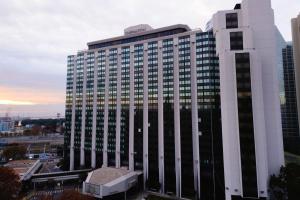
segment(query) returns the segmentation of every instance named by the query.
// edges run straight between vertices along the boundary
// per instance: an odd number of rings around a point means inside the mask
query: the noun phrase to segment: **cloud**
[[[0,102],[2,101],[21,102],[29,102],[32,104],[64,104],[65,100],[65,97],[64,92],[62,92],[55,90],[40,88],[39,87],[33,88],[25,88],[21,86],[17,86],[13,87],[0,87]]]
[[[42,103],[43,100],[52,99],[63,104],[65,91],[66,61],[67,55],[74,54],[79,50],[87,48],[86,43],[92,41],[121,35],[126,27],[138,24],[145,23],[157,28],[179,23],[187,24],[192,28],[205,28],[206,23],[217,10],[232,9],[239,0],[126,0],[0,0],[0,7],[0,83],[1,87],[11,91],[17,96],[13,99],[28,99],[33,102]],[[286,39],[290,41],[290,19],[298,14],[300,6],[300,0],[283,1],[279,0],[272,0],[276,15],[276,22]],[[33,94],[42,94],[43,98]],[[29,90],[28,98],[24,95]]]
[[[6,100],[5,100],[0,100],[0,105],[33,105],[35,104],[31,102],[21,101]]]

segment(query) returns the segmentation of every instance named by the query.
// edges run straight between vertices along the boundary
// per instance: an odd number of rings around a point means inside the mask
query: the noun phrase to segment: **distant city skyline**
[[[57,118],[57,113],[60,113],[61,118],[62,116],[63,118],[65,114],[64,110],[65,108],[64,104],[38,104],[34,105],[0,105],[0,117],[5,117],[7,113],[9,117],[11,117],[18,118],[16,117],[25,118]]]
[[[66,67],[67,63],[66,56],[79,49],[86,49],[86,42],[122,35],[125,27],[145,23],[157,28],[172,24],[186,24],[193,28],[200,28],[204,30],[207,22],[217,10],[230,9],[241,1],[235,0],[186,0],[153,1],[129,0],[118,1],[90,0],[86,1],[48,0],[41,1],[31,0],[26,1],[18,0],[1,0],[0,5],[1,20],[0,39],[0,116],[4,116],[8,109],[12,116],[54,117],[58,112],[64,115]],[[300,12],[300,0],[283,1],[279,0],[272,0],[276,23],[286,41],[291,41],[291,30],[290,20]]]

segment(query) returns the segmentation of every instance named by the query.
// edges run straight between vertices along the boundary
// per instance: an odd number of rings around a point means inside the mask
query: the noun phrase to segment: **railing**
[[[85,169],[83,170],[67,171],[62,172],[46,173],[36,174],[32,175],[32,178],[37,178],[52,177],[60,176],[69,175],[76,175],[78,174],[92,171],[92,169]]]
[[[33,164],[35,165],[31,166],[29,170],[25,173],[21,179],[22,180],[27,180],[31,178],[34,173],[38,170],[41,165],[41,164],[40,160],[38,160]]]

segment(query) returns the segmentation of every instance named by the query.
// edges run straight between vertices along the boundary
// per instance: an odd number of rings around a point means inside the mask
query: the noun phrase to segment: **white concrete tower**
[[[213,28],[216,39],[216,49],[220,62],[220,79],[223,145],[226,200],[230,199],[234,196],[245,198],[264,198],[268,197],[268,181],[270,174],[278,173],[280,168],[284,163],[283,145],[279,95],[279,88],[276,59],[276,28],[274,22],[274,16],[270,0],[244,0],[241,4],[237,4],[234,10],[222,11],[217,12],[213,17]]]

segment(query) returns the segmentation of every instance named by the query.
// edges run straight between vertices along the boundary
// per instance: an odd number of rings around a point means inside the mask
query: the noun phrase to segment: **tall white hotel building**
[[[241,4],[237,4],[233,10],[219,11],[212,18],[206,32],[200,30],[191,30],[187,25],[175,25],[153,30],[149,25],[140,25],[126,29],[123,36],[88,43],[88,50],[80,51],[75,55],[68,56],[65,151],[65,155],[70,170],[82,168],[125,167],[130,171],[142,171],[142,177],[145,189],[178,198],[212,200],[268,199],[268,182],[270,175],[278,173],[284,161],[276,55],[276,29],[270,0],[243,0]]]

